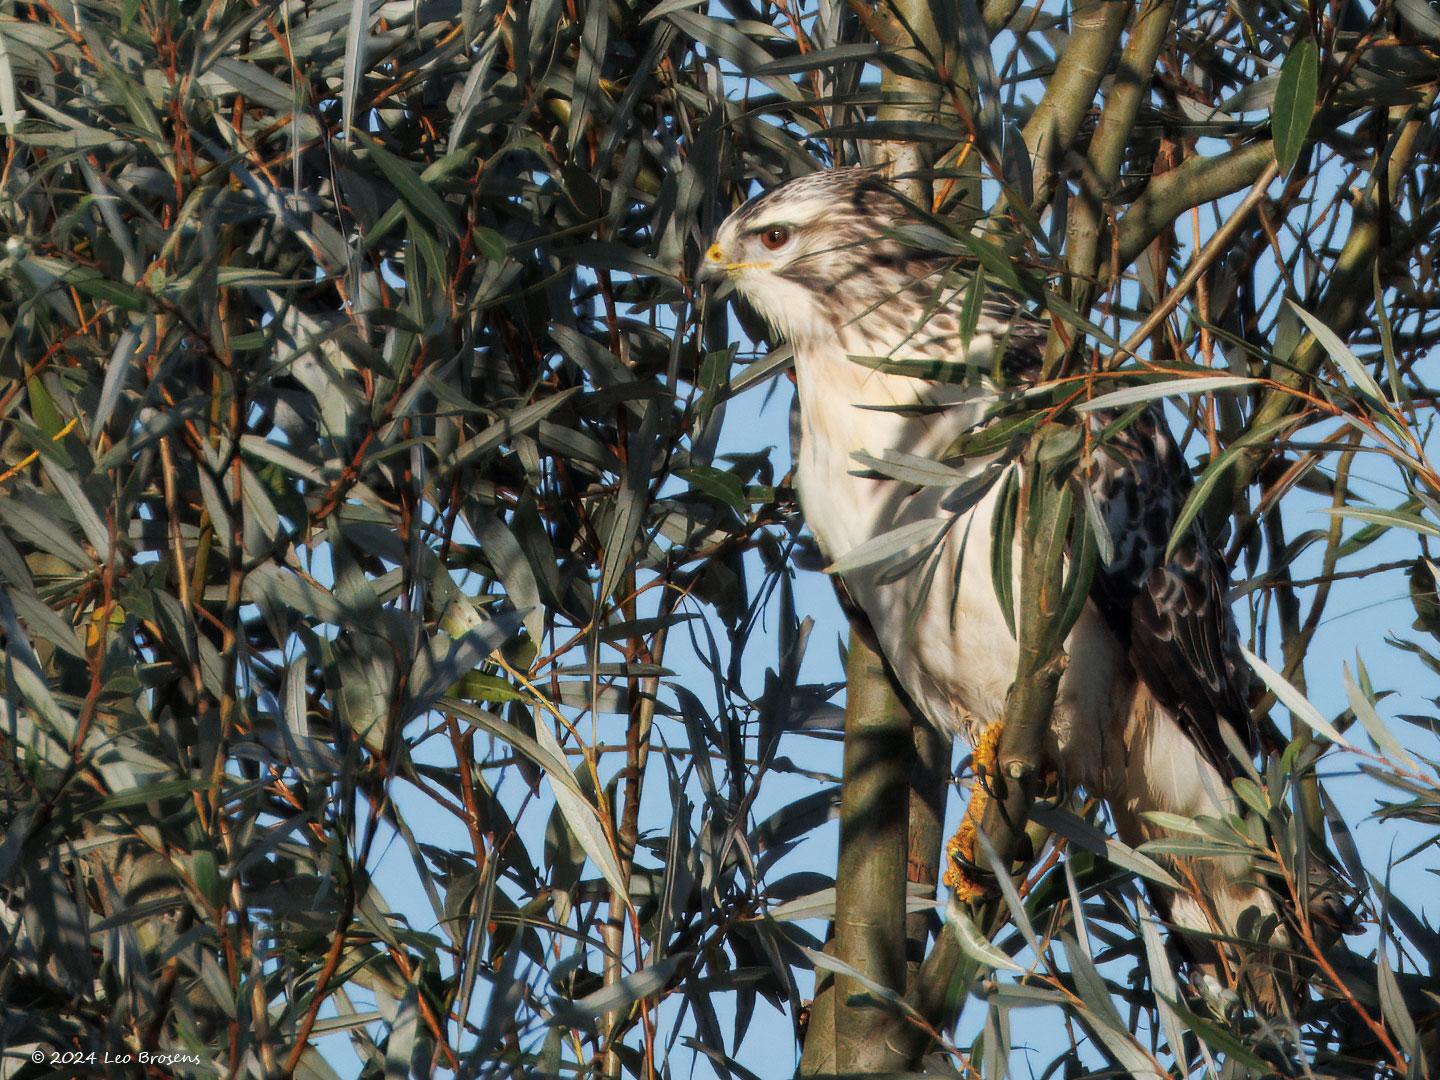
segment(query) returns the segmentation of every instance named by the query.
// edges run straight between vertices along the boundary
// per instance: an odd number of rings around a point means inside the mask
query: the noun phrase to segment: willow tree
[[[1437,934],[1418,909],[1440,819],[1432,693],[1440,603],[1427,547],[1440,532],[1426,361],[1437,334],[1436,52],[1440,18],[1423,0],[1328,5],[1106,0],[1027,6],[1013,0],[395,2],[15,0],[1,14],[0,559],[4,705],[0,723],[0,1020],[6,1076],[167,1070],[192,1075],[672,1075],[696,1062],[722,1076],[932,1071],[1003,1076],[1042,1017],[1036,1072],[1422,1074],[1435,1059]],[[1182,837],[1134,852],[1109,839],[1103,808],[1025,780],[993,799],[994,894],[964,908],[936,892],[951,749],[912,719],[859,639],[847,651],[849,686],[812,680],[835,663],[795,596],[813,566],[776,434],[733,430],[785,379],[786,354],[696,294],[691,272],[716,223],[745,196],[802,171],[883,162],[956,238],[984,237],[994,281],[1026,290],[1053,321],[1052,384],[995,416],[988,435],[1058,469],[1079,453],[1063,435],[1083,397],[1120,389],[1169,402],[1199,481],[1190,511],[1229,528],[1237,613],[1270,693],[1254,705],[1274,722],[1269,756],[1236,786],[1243,816],[1166,823]],[[1241,850],[1297,914],[1290,958],[1305,987],[1282,1017],[1196,993],[1142,886],[1167,856]],[[1060,660],[1040,605],[1017,628],[1033,662],[1012,700],[1033,743],[1048,717],[1044,675]],[[1308,920],[1308,860],[1332,850],[1360,936],[1346,939]],[[1389,597],[1390,640],[1364,640],[1341,674],[1325,625],[1364,599]],[[846,776],[832,776],[843,688]],[[818,839],[841,817],[839,866]],[[886,747],[880,771],[861,769],[866,743]]]

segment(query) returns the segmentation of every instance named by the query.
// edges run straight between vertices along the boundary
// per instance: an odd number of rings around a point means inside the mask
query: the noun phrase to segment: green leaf
[[[1413,1058],[1419,1047],[1419,1039],[1415,1024],[1387,955],[1387,950],[1382,946],[1378,956],[1378,986],[1383,1016],[1404,1052]]]
[[[1159,1078],[1168,1075],[1156,1067],[1154,1060],[1142,1048],[1117,1011],[1112,993],[1097,969],[1092,958],[1073,937],[1062,933],[1061,937],[1078,993],[1085,1005],[1080,1015],[1099,1040],[1132,1076],[1138,1078]]]
[[[428,221],[449,235],[458,238],[459,232],[450,209],[444,201],[406,162],[392,154],[363,132],[355,131],[354,135],[366,145],[370,159],[376,164],[404,203],[419,217]]]
[[[400,1002],[398,1011],[390,1027],[385,1056],[385,1080],[404,1080],[413,1075],[413,1063],[420,1024],[420,1012],[418,1004],[418,985],[411,985]]]
[[[851,361],[867,368],[889,375],[896,375],[928,381],[962,385],[976,382],[980,376],[989,372],[989,365],[981,365],[961,360],[940,359],[936,360],[911,358],[900,356],[874,356],[856,354],[848,356]]]
[[[746,510],[748,503],[746,498],[744,485],[734,473],[708,466],[698,466],[693,468],[679,470],[677,475],[689,480],[695,490],[742,513]]]
[[[362,67],[366,61],[365,50],[369,19],[370,0],[350,0],[350,11],[346,25],[344,59],[341,88],[342,118],[340,135],[348,142],[354,137],[355,128],[354,123]]]
[[[190,860],[190,872],[197,888],[208,903],[217,909],[223,904],[226,887],[219,874],[216,859],[212,851],[201,850],[192,853]]]
[[[140,311],[147,307],[147,299],[132,287],[113,280],[100,277],[88,276],[75,279],[72,283],[78,291],[99,300],[106,301],[126,311]]]
[[[770,61],[754,67],[749,73],[755,77],[788,75],[836,67],[845,64],[876,62],[882,53],[881,47],[873,43],[856,43],[813,50],[796,56]],[[647,21],[653,15],[646,15]]]
[[[952,902],[947,913],[946,924],[954,935],[963,952],[973,960],[990,968],[1024,974],[1026,969],[1017,963],[1004,952],[987,939],[962,905]]]
[[[1203,510],[1216,486],[1250,447],[1263,444],[1270,445],[1277,434],[1293,422],[1293,417],[1280,417],[1249,429],[1208,465],[1190,492],[1172,529],[1165,555],[1167,561],[1172,558],[1178,545],[1199,513]]]
[[[879,457],[860,451],[853,452],[851,456],[859,464],[867,469],[892,479],[915,485],[953,487],[970,479],[969,474],[952,466],[931,459],[895,450],[886,450]]]
[[[1348,742],[1291,683],[1257,656],[1241,646],[1246,659],[1262,680],[1293,715],[1315,731],[1336,744],[1346,749],[1354,749]]]
[[[953,522],[953,518],[928,518],[904,525],[876,536],[853,548],[826,568],[827,573],[841,575],[890,559],[923,546],[936,543]]]
[[[1317,101],[1319,70],[1319,52],[1314,40],[1307,35],[1301,38],[1292,48],[1282,65],[1271,111],[1271,127],[1275,157],[1283,175],[1289,173],[1296,163],[1310,129]]]
[[[500,262],[506,258],[508,251],[508,245],[503,235],[492,229],[477,225],[472,231],[472,237],[477,251],[491,261]]]
[[[991,538],[991,575],[994,592],[1012,638],[1017,637],[1014,592],[1014,542],[1017,515],[1019,511],[1020,489],[1017,470],[1011,469],[1006,472],[1001,490],[997,498]]]
[[[1374,401],[1383,404],[1386,400],[1382,390],[1353,351],[1327,326],[1315,316],[1286,297],[1286,303],[1307,326],[1331,358],[1365,395]]]
[[[1389,730],[1375,708],[1373,697],[1359,686],[1353,677],[1348,663],[1342,665],[1342,674],[1348,701],[1352,711],[1370,736],[1380,753],[1401,768],[1418,772],[1420,767]],[[1364,669],[1357,656],[1357,663],[1363,679]]]
[[[551,720],[542,717],[535,724],[535,741],[543,755],[538,761],[545,773],[561,813],[589,859],[594,863],[615,895],[628,907],[632,906],[617,856],[607,837],[600,818],[601,811],[588,799],[572,775],[562,749],[551,728]]]
[[[1225,1027],[1200,1017],[1186,1008],[1177,997],[1172,999],[1162,998],[1166,1006],[1207,1046],[1225,1054],[1257,1075],[1269,1075],[1274,1073],[1274,1068],[1247,1047],[1245,1043],[1225,1029]]]
[[[1440,528],[1416,515],[1399,511],[1374,508],[1350,507],[1330,507],[1323,510],[1327,513],[1339,517],[1361,521],[1386,528],[1399,528],[1427,536],[1440,537]]]
[[[1067,839],[1081,849],[1104,858],[1116,866],[1168,888],[1178,890],[1183,887],[1170,873],[1153,860],[1115,838],[1109,836],[1074,814],[1060,808],[1037,805],[1032,811],[1032,818],[1046,828]]]
[[[816,969],[831,972],[851,978],[878,1001],[913,1019],[920,1019],[912,1007],[892,989],[881,984],[846,961],[823,951],[802,947],[802,951],[811,961]]]
[[[602,1016],[627,1009],[636,1002],[660,993],[687,958],[689,954],[676,953],[640,970],[624,976],[611,985],[576,1000],[552,999],[551,1006],[558,1020],[571,1027],[585,1027]]]
[[[1171,396],[1204,393],[1255,385],[1260,381],[1249,377],[1228,375],[1176,379],[1153,382],[1109,392],[1075,406],[1076,411],[1084,413],[1112,409]]]

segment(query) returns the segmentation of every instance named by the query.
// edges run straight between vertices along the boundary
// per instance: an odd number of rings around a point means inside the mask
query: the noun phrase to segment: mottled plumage
[[[920,485],[875,476],[854,458],[891,452],[943,459],[959,435],[978,426],[1000,391],[987,379],[945,383],[880,372],[852,356],[967,363],[990,369],[1000,350],[1005,384],[1035,380],[1049,327],[1008,294],[991,287],[967,346],[960,335],[966,286],[941,242],[925,244],[925,228],[911,207],[872,172],[836,169],[795,180],[747,203],[725,221],[705,257],[707,273],[729,278],[742,298],[794,347],[801,426],[796,478],[806,521],[829,560],[841,561],[869,540],[908,524],[934,520],[942,563],[932,585],[920,571],[896,574],[881,562],[847,571],[844,582],[910,697],[932,723],[972,738],[1000,719],[1019,656],[992,585],[990,550],[999,483],[955,512],[957,497],[988,470],[1014,467],[991,459],[958,461],[956,483]],[[1099,445],[1085,475],[1115,548],[1066,644],[1071,661],[1061,684],[1046,752],[1068,781],[1106,796],[1124,838],[1135,844],[1155,833],[1141,816],[1149,810],[1214,817],[1234,807],[1227,783],[1234,764],[1219,731],[1227,723],[1248,740],[1247,675],[1226,597],[1226,567],[1197,525],[1167,562],[1163,553],[1191,482],[1159,409],[1152,409]],[[1207,860],[1193,865],[1208,895],[1172,897],[1171,916],[1186,926],[1235,933],[1244,907],[1273,908],[1241,860]]]

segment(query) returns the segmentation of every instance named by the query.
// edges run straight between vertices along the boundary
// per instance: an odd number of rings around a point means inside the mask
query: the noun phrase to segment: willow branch
[[[835,955],[872,980],[899,993],[904,990],[906,871],[908,856],[908,789],[911,734],[910,713],[893,689],[882,660],[857,633],[852,633],[847,668],[847,706],[844,751],[844,779],[840,816],[840,853],[836,884]],[[888,1045],[883,1033],[892,1023],[891,1013],[865,1000],[866,988],[851,976],[837,975],[834,980],[836,1070],[848,1073],[900,1067],[904,1062]]]
[[[1168,35],[1176,0],[1147,0],[1137,15],[1118,66],[1109,95],[1089,147],[1088,158],[1093,185],[1082,184],[1080,193],[1071,208],[1066,251],[1072,285],[1071,302],[1081,310],[1087,310],[1094,294],[1091,284],[1100,268],[1102,250],[1109,246],[1104,243],[1105,204],[1112,196],[1139,111],[1149,92],[1155,64]]]
[[[938,883],[943,842],[944,816],[951,751],[953,740],[933,725],[917,721],[912,728],[913,754],[910,774],[907,881],[924,887],[926,896],[933,897]],[[907,987],[918,972],[919,960],[927,944],[934,917],[933,912],[922,910],[906,916],[907,962]]]
[[[1118,264],[1122,269],[1133,262],[1155,238],[1168,229],[1188,210],[1239,191],[1251,184],[1275,161],[1272,143],[1266,140],[1247,144],[1221,155],[1190,158],[1173,171],[1155,178],[1120,220],[1118,228]]]
[[[1023,0],[991,0],[982,5],[982,19],[988,32],[992,37],[1006,27],[1023,5]]]
[[[1163,323],[1195,286],[1206,271],[1229,249],[1250,215],[1265,197],[1267,188],[1278,174],[1278,167],[1273,160],[1259,173],[1246,197],[1225,222],[1196,254],[1178,282],[1149,313],[1146,318],[1114,355],[1114,364],[1129,356],[1135,356],[1141,346]]]
[[[1032,208],[1038,209],[1049,202],[1058,181],[1059,167],[1094,103],[1101,82],[1108,69],[1131,9],[1128,0],[1082,0],[1075,5],[1070,37],[1044,92],[1022,134],[1031,159],[1033,183]]]
[[[1092,166],[1105,183],[1113,184],[1118,178],[1140,109],[1148,97],[1157,59],[1168,37],[1176,0],[1146,0],[1137,14],[1114,77],[1111,89],[1091,140],[1088,153]]]

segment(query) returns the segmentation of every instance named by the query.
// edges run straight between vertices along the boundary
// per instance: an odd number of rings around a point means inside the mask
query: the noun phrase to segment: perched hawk
[[[1020,383],[1037,378],[1047,328],[1007,294],[991,290],[966,348],[961,331],[966,288],[951,275],[956,258],[924,247],[925,232],[908,204],[869,170],[824,171],[791,181],[747,203],[725,221],[704,258],[706,276],[723,276],[794,350],[801,420],[797,481],[804,517],[828,559],[837,562],[871,539],[911,523],[959,517],[945,534],[940,574],[898,573],[881,561],[844,574],[846,590],[863,611],[903,688],[928,721],[981,747],[991,743],[1017,668],[1018,650],[991,583],[991,543],[1000,483],[977,501],[961,498],[968,479],[999,467],[993,459],[962,459],[956,484],[922,484],[876,477],[855,455],[879,458],[888,451],[941,460],[960,435],[981,424],[998,391],[985,381],[962,386],[884,372],[854,357],[990,363],[1002,348],[1002,369]],[[1198,525],[1167,562],[1164,550],[1191,481],[1159,409],[1151,409],[1098,449],[1085,477],[1115,547],[1066,643],[1070,661],[1059,690],[1046,752],[1065,780],[1107,798],[1122,838],[1133,845],[1155,835],[1142,813],[1219,816],[1234,809],[1229,782],[1234,764],[1220,733],[1226,723],[1248,744],[1247,670],[1225,598],[1228,571]],[[1191,865],[1201,889],[1165,898],[1171,919],[1188,928],[1234,935],[1244,909],[1275,910],[1249,867],[1237,860],[1202,860]]]

